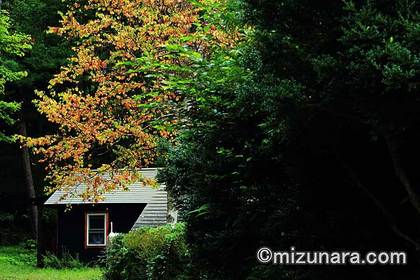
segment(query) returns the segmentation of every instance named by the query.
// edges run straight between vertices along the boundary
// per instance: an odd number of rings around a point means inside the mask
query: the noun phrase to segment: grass
[[[97,280],[101,279],[101,271],[97,268],[66,269],[60,270],[48,268],[41,269],[35,267],[36,260],[34,252],[20,247],[0,247],[0,280]]]

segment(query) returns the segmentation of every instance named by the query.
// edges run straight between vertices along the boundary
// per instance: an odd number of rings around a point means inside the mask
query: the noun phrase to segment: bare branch
[[[420,249],[420,244],[409,236],[401,231],[398,226],[393,215],[389,212],[380,200],[364,185],[360,181],[356,174],[351,167],[344,163],[342,163],[345,170],[350,178],[355,184],[358,188],[362,190],[365,195],[371,200],[381,213],[384,217],[392,231],[398,236],[414,246],[418,252]]]
[[[408,195],[408,198],[410,202],[416,210],[420,216],[420,200],[419,196],[413,188],[408,176],[403,167],[400,158],[398,151],[398,147],[394,140],[389,133],[385,133],[385,138],[388,149],[392,160],[394,171],[397,177],[401,183],[404,187]]]

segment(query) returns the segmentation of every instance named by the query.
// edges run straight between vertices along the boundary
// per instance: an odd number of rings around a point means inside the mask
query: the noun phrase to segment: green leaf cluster
[[[8,101],[5,95],[5,88],[6,82],[15,82],[23,78],[27,75],[27,72],[21,69],[16,59],[23,56],[25,52],[31,49],[30,37],[24,34],[17,32],[13,32],[11,29],[11,22],[8,13],[1,10],[0,13],[0,122],[11,126],[14,122],[12,115],[20,109],[20,105],[18,102]],[[0,141],[10,141],[11,139],[5,135],[3,131],[0,131]]]

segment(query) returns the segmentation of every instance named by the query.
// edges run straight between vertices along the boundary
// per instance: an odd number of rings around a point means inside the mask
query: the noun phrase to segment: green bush
[[[174,226],[169,225],[153,228],[144,228],[133,231],[127,234],[118,236],[112,239],[111,245],[107,248],[105,256],[103,260],[104,266],[104,279],[109,280],[146,280],[187,279],[187,272],[190,265],[190,256],[188,247],[185,240],[185,225],[180,223]]]
[[[48,252],[43,256],[43,261],[44,267],[52,268],[56,269],[77,268],[81,268],[85,265],[81,263],[78,257],[79,256],[74,256],[69,253],[70,252],[64,251],[62,257],[59,257],[52,253]]]

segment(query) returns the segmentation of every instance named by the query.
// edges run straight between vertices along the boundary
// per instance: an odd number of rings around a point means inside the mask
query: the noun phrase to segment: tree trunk
[[[24,175],[25,181],[25,186],[27,198],[30,203],[28,209],[31,222],[32,236],[34,240],[38,240],[38,209],[36,203],[36,196],[31,167],[30,157],[29,153],[29,149],[24,145],[21,149],[21,154],[22,158]],[[22,119],[19,124],[20,134],[24,136],[27,136],[26,122]]]

